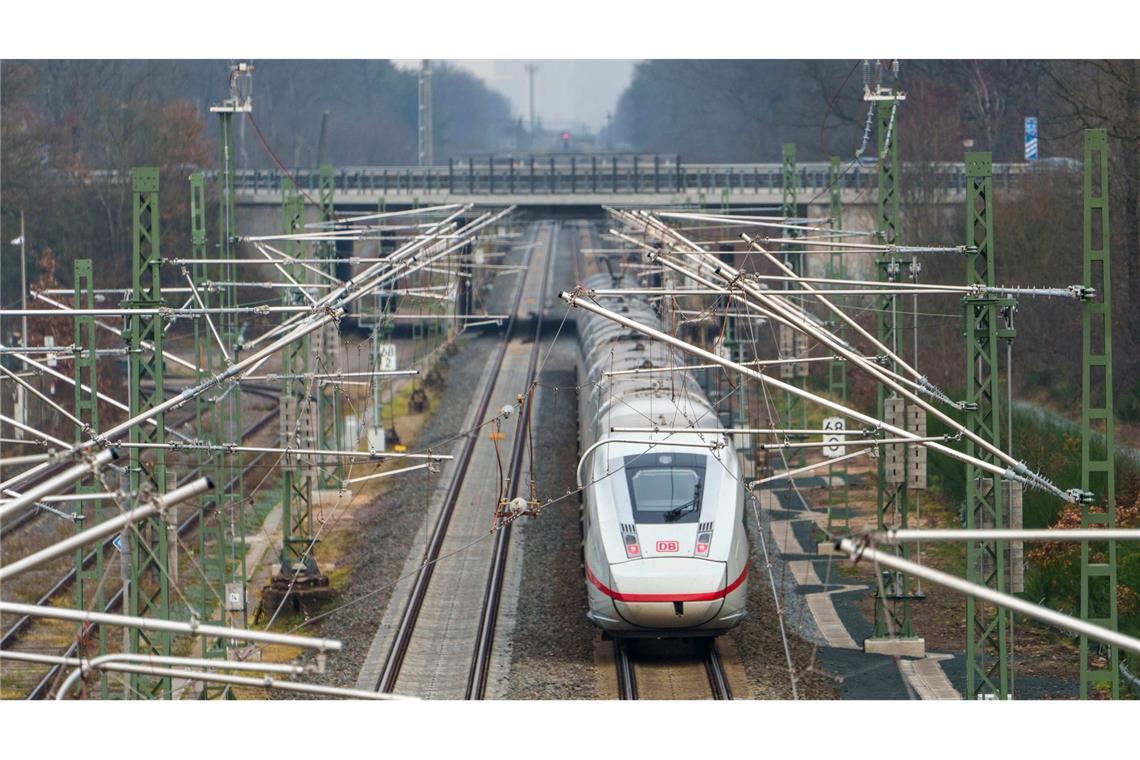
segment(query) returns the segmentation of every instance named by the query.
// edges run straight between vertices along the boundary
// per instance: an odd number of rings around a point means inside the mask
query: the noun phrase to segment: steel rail
[[[512,529],[512,525],[509,521],[496,532],[492,550],[492,562],[487,581],[477,637],[465,695],[465,699],[485,699],[487,675],[492,652]],[[547,284],[556,256],[560,224],[554,223],[542,272],[533,328],[533,339],[525,384],[525,393],[529,394],[520,414],[508,469],[509,484],[505,498],[509,501],[518,496],[524,455],[527,445],[527,435],[535,401],[536,380],[547,294]],[[520,285],[520,292],[525,283],[525,279]]]
[[[704,662],[714,700],[732,700],[733,696],[723,664],[716,646],[715,639],[710,639],[706,645],[704,655]]]
[[[509,318],[493,361],[488,379],[475,410],[473,428],[467,432],[464,446],[456,462],[456,467],[431,535],[410,596],[399,621],[384,667],[374,689],[386,693],[393,692],[425,598],[475,446],[479,438],[478,432],[487,412],[515,325],[517,312],[521,304],[526,278],[521,278],[517,285]],[[535,246],[530,245],[526,255],[526,265],[529,269]],[[537,228],[532,237],[537,240]]]
[[[628,648],[628,643],[622,639],[614,639],[614,657],[619,699],[624,700],[638,700],[638,693],[636,679]]]
[[[639,698],[635,673],[627,641],[616,637],[613,642],[614,646],[614,659],[617,681],[618,695],[620,700],[635,700]],[[703,663],[709,683],[710,691],[714,700],[725,700],[733,698],[723,666],[713,640],[709,640],[702,653]],[[581,283],[585,281],[583,257],[579,251],[575,259],[576,265],[580,267],[577,280]],[[635,430],[639,432],[666,432],[665,430],[621,428],[622,432]],[[689,429],[671,428],[666,431],[677,433],[703,432]],[[608,375],[623,374],[622,371],[604,373]],[[690,366],[674,368],[681,370],[695,368]],[[717,367],[721,365],[710,364],[701,366]],[[619,428],[612,428],[610,432],[618,432]],[[757,364],[757,362],[749,362],[745,364]],[[769,362],[758,362],[762,365]]]

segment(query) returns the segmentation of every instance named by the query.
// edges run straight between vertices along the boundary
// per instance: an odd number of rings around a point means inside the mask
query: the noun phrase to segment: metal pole
[[[1095,288],[1100,301],[1082,301],[1082,413],[1081,417],[1082,489],[1097,495],[1081,504],[1081,528],[1114,528],[1116,523],[1115,482],[1115,440],[1112,347],[1112,318],[1109,217],[1109,151],[1106,129],[1086,129],[1084,137],[1083,219],[1083,284],[1086,289]],[[1117,549],[1114,541],[1101,545],[1081,544],[1081,578],[1080,615],[1082,619],[1115,631],[1118,625],[1117,592]],[[1108,684],[1112,699],[1119,699],[1119,651],[1111,646],[1102,666],[1092,667],[1088,635],[1080,639],[1080,697],[1088,699],[1090,686]],[[1103,425],[1104,452],[1101,456],[1093,449],[1094,436]]]
[[[280,681],[267,677],[256,678],[183,670],[155,668],[125,664],[106,664],[103,668],[122,672],[148,674],[169,679],[180,679],[211,682],[312,694],[324,696],[382,701],[408,699],[394,694],[284,681]]]
[[[214,484],[207,478],[203,477],[163,495],[158,496],[150,503],[119,515],[14,562],[0,566],[0,581],[8,580],[33,567],[82,547],[121,530],[125,527],[156,514],[163,512],[169,507],[199,495],[212,488]]]
[[[760,381],[780,391],[788,390],[801,395],[806,399],[857,421],[911,440],[920,437],[909,431],[844,406],[796,387],[678,339],[671,335],[642,324],[621,315],[598,306],[572,293],[563,291],[558,297],[574,306],[599,315],[718,365]],[[1017,475],[1011,471],[966,455],[954,449],[935,442],[928,442],[926,446],[959,461],[970,461],[977,467],[1001,476],[1016,479]]]
[[[75,442],[80,445],[88,435],[96,435],[99,428],[98,398],[95,390],[97,386],[97,336],[95,320],[89,317],[77,316],[74,320],[74,342],[82,349],[75,357],[74,369],[76,381],[74,386],[75,414],[80,426],[76,429]],[[75,560],[76,586],[76,607],[82,609],[88,607],[88,601],[98,609],[105,609],[106,595],[103,582],[105,560],[103,551],[95,551],[95,562],[91,569],[84,569],[84,553],[77,549]],[[77,259],[73,266],[74,306],[79,307],[94,307],[93,267],[91,259]],[[101,655],[106,653],[106,629],[99,625],[95,637],[95,655]],[[103,519],[103,508],[100,499],[90,501],[93,521],[98,525]],[[76,489],[79,495],[101,490],[94,484],[88,486],[81,483]],[[106,679],[100,679],[100,694],[104,699],[108,696]],[[86,515],[85,502],[80,502],[77,506],[77,514]],[[88,588],[92,589],[94,599],[87,600]],[[82,521],[77,521],[76,530],[81,530]]]
[[[998,300],[992,297],[963,297],[966,350],[966,424],[973,433],[985,437],[995,446],[1000,445],[1000,391],[998,371]],[[972,597],[967,600],[966,685],[968,699],[989,695],[1002,700],[1009,696],[1009,674],[1008,629],[1004,608],[980,605]],[[971,252],[967,256],[967,285],[980,284],[993,287],[996,279],[993,232],[992,163],[990,154],[985,152],[966,153],[967,190],[966,203],[966,244]],[[1001,529],[1006,527],[1005,488],[992,478],[983,477],[967,464],[966,473],[966,529]],[[967,543],[967,580],[1001,591],[1006,591],[1004,541],[979,541]],[[967,439],[967,452],[989,461],[997,461],[988,450],[979,451],[972,439]]]
[[[119,458],[116,449],[108,449],[98,453],[90,462],[84,462],[73,466],[26,491],[21,495],[6,502],[0,508],[0,520],[11,518],[43,496],[56,493],[65,489],[90,473],[98,473],[106,464]]]
[[[28,290],[27,285],[26,262],[26,241],[25,218],[24,210],[20,210],[20,217],[21,266],[21,304],[23,309],[27,310],[27,296]],[[31,345],[29,341],[27,315],[22,317],[22,344],[25,348]]]
[[[341,413],[341,391],[335,384],[330,387],[324,386],[317,388],[319,448],[340,449],[343,442],[343,417]],[[332,372],[339,365],[337,343],[339,333],[335,325],[329,324],[314,334],[314,351],[325,372]],[[320,166],[320,199],[322,223],[329,224],[335,222],[334,188],[332,178],[332,166]],[[327,274],[336,277],[336,243],[324,242],[319,247],[320,257],[329,260],[325,266]],[[343,464],[339,459],[334,462],[331,470],[326,470],[323,475],[323,485],[330,486],[344,477]]]
[[[1115,540],[1128,541],[1140,541],[1140,529],[1053,529],[912,529],[902,530],[894,529],[874,534],[874,540],[878,543],[894,544],[929,540],[954,542],[1011,540],[1053,542],[1101,541]]]
[[[836,542],[836,548],[845,553],[853,560],[865,559],[883,566],[895,569],[967,595],[971,598],[1025,615],[1066,632],[1071,631],[1135,653],[1140,654],[1140,640],[1072,616],[1036,605],[1019,598],[901,558],[892,553],[864,547],[851,538],[844,538]]]
[[[850,536],[849,478],[846,462],[829,466],[828,477],[828,536]],[[831,156],[829,163],[829,225],[834,232],[842,229],[842,216],[841,169],[839,156]],[[828,388],[830,393],[845,403],[848,399],[847,376],[847,364],[843,358],[838,356],[828,363]],[[837,252],[829,255],[826,278],[845,279],[847,275],[845,258]],[[840,321],[834,333],[839,340],[844,340],[844,325]],[[835,486],[837,478],[841,485]]]
[[[129,317],[129,329],[125,335],[129,349],[129,414],[133,417],[152,411],[156,425],[152,431],[138,425],[130,428],[130,443],[166,443],[165,416],[162,407],[165,396],[162,350],[164,327],[161,317],[144,317],[135,313]],[[132,297],[122,305],[128,308],[156,308],[165,305],[161,295],[160,213],[159,206],[159,170],[155,167],[136,167],[131,171],[132,195]],[[151,518],[127,534],[131,547],[131,593],[127,600],[131,614],[169,619],[171,611],[169,596],[169,565],[167,531],[163,520]],[[144,472],[140,449],[132,449],[129,459],[130,491],[137,496],[145,486],[161,492],[166,490],[165,450],[156,449],[150,468]],[[169,654],[171,645],[169,633],[145,641],[135,629],[130,636],[130,652],[148,651],[161,655]],[[169,700],[171,685],[168,679],[146,685],[138,678],[132,680],[133,691],[146,694],[153,688]],[[144,592],[140,580],[151,575],[156,585],[155,593]],[[154,350],[145,353],[141,343],[144,339],[153,344]],[[148,392],[142,388],[144,378],[153,385]]]
[[[782,212],[784,217],[789,220],[798,216],[797,191],[796,152],[794,143],[785,143],[782,147]],[[797,358],[807,354],[806,336],[787,325],[778,325],[780,359]],[[788,393],[784,393],[785,423],[787,427],[806,427],[806,407],[801,397]],[[783,246],[784,263],[792,272],[794,277],[806,275],[804,269],[804,256],[800,247],[792,243]],[[793,363],[780,367],[780,376],[800,388],[804,388],[809,367],[805,364]],[[802,466],[805,462],[803,451],[795,459],[795,464]],[[791,282],[784,282],[784,290],[790,290]],[[797,237],[793,230],[788,237]]]
[[[222,637],[237,640],[268,644],[277,644],[327,652],[341,651],[342,645],[340,641],[269,632],[253,629],[249,630],[188,622],[114,614],[58,607],[41,606],[0,601],[0,612],[42,618],[66,620],[87,623],[99,623],[121,627],[165,632],[182,635]]]
[[[880,245],[895,246],[901,242],[900,180],[901,172],[898,145],[897,113],[899,98],[876,102],[876,118],[879,162],[876,231]],[[877,522],[880,530],[896,526],[907,527],[909,520],[908,480],[909,476],[909,446],[893,446],[889,449],[880,449],[877,474]],[[894,572],[875,590],[875,627],[871,640],[895,638],[917,639],[913,626],[910,604],[913,597],[907,576]],[[901,332],[897,320],[897,295],[887,295],[876,298],[877,341],[888,346],[893,357],[902,355]],[[877,387],[877,415],[905,428],[908,418],[906,400],[880,383]],[[901,267],[908,262],[899,260],[893,252],[884,252],[876,263],[877,279],[892,282],[897,281]],[[900,366],[892,361],[888,369],[897,375]],[[909,549],[903,546],[902,555],[907,558]]]

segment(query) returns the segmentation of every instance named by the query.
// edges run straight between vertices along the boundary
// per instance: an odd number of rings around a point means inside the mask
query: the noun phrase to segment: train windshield
[[[649,453],[624,457],[624,467],[635,523],[689,523],[699,521],[705,474],[705,456],[696,454],[660,453]]]

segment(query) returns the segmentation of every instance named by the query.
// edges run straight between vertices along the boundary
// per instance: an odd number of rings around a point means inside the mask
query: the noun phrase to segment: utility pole
[[[1083,197],[1083,284],[1086,294],[1094,290],[1102,298],[1082,300],[1082,489],[1086,495],[1081,504],[1081,528],[1116,528],[1114,414],[1112,370],[1112,328],[1108,178],[1109,164],[1107,131],[1102,129],[1085,129]],[[1117,554],[1115,541],[1093,543],[1081,541],[1081,619],[1115,631],[1118,627],[1117,592]],[[1113,700],[1119,698],[1119,649],[1110,646],[1099,666],[1090,666],[1090,643],[1088,637],[1080,636],[1080,698],[1088,699],[1090,685],[1108,685]],[[1104,437],[1104,455],[1099,457],[1093,447],[1093,437],[1102,430]]]
[[[122,305],[129,310],[164,307],[160,285],[161,259],[160,248],[159,173],[157,167],[135,167],[131,173],[133,234],[132,239],[132,297]],[[129,615],[171,620],[167,524],[160,514],[147,519],[129,532],[131,569]],[[164,319],[162,315],[143,315],[135,313],[128,317],[129,385],[130,416],[135,417],[163,403],[165,398],[163,357]],[[166,432],[164,414],[155,415],[156,426],[136,425],[130,428],[130,443],[159,445],[150,449],[131,447],[129,457],[131,501],[139,502],[144,492],[165,493],[167,486],[165,460]],[[147,633],[132,628],[129,644],[131,653],[148,653],[164,656],[172,654],[170,632]],[[131,676],[132,689],[138,695],[171,697],[170,678],[151,679]],[[144,470],[144,453],[154,459]],[[153,344],[153,350],[143,349],[144,341]],[[144,379],[152,386],[149,391],[142,388]]]
[[[74,396],[76,417],[87,426],[87,430],[76,429],[76,444],[81,443],[99,431],[97,384],[97,340],[94,317],[87,315],[74,316],[74,343],[79,349],[74,358],[75,376]],[[93,566],[85,570],[83,566],[84,548],[76,550],[76,609],[104,610],[106,605],[106,595],[103,581],[105,564],[104,553],[97,549]],[[95,308],[92,260],[78,259],[73,263],[74,305],[75,309],[91,309]],[[89,659],[106,654],[107,635],[105,625],[94,625],[95,635],[79,636],[76,640],[87,643],[77,656]],[[102,500],[96,499],[91,502],[93,525],[100,525],[103,520]],[[103,490],[97,482],[88,484],[81,481],[76,487],[77,494],[91,493]],[[101,673],[99,680],[99,697],[105,699],[109,696],[107,677]],[[81,501],[76,507],[76,518],[86,516],[86,505]],[[87,526],[84,519],[76,519],[76,531],[80,532]]]
[[[850,515],[848,478],[846,460],[837,464],[830,464],[828,470],[828,533],[832,536],[839,535],[846,536],[850,535],[849,519]],[[829,226],[837,233],[832,239],[839,240],[838,231],[842,229],[842,176],[839,156],[831,156],[829,164]],[[828,363],[828,391],[844,404],[847,400],[846,361],[834,360]],[[844,255],[837,248],[829,254],[826,277],[834,279],[846,279],[847,273]],[[841,340],[844,336],[844,324],[839,322],[835,333]],[[838,304],[846,301],[844,297],[837,297]],[[837,479],[841,482],[841,486],[836,486]]]
[[[314,389],[318,400],[319,449],[338,450],[342,448],[343,430],[339,387],[333,383],[318,383]],[[317,371],[323,374],[333,374],[338,366],[337,341],[339,337],[338,327],[330,322],[314,333]],[[335,220],[334,199],[334,180],[332,166],[322,165],[319,170],[320,185],[319,196],[321,220],[325,225],[322,229],[327,233],[332,231],[332,224]],[[318,258],[323,259],[322,269],[332,277],[336,277],[336,242],[323,240],[319,245]],[[322,485],[338,487],[344,475],[342,462],[339,457],[333,462],[322,462]]]
[[[535,97],[534,82],[537,65],[533,63],[528,63],[525,67],[528,75],[529,97],[529,132],[533,140],[536,126],[535,113]]]
[[[223,263],[214,270],[226,284],[213,298],[220,308],[237,307],[237,268],[233,261],[236,249],[235,164],[233,116],[252,112],[252,64],[239,62],[230,67],[230,97],[209,110],[219,116],[219,163],[218,254]],[[245,627],[247,619],[245,550],[244,524],[244,471],[240,455],[217,454],[216,471],[219,490],[216,494],[219,530],[225,532],[225,521],[234,527],[229,537],[232,567],[226,571],[230,579],[225,588],[226,618],[230,624]],[[214,439],[222,442],[239,441],[242,434],[242,396],[240,383],[234,382],[227,387],[217,387],[208,401],[221,414],[213,414],[211,426]],[[222,339],[232,361],[238,361],[240,352],[241,330],[236,313],[230,312],[219,317]],[[209,367],[225,367],[220,347],[215,353],[207,337],[205,356]],[[205,253],[204,195],[201,219],[192,223],[202,225],[201,250]],[[205,656],[226,656],[225,642],[217,642],[218,651],[208,650]]]
[[[796,150],[794,143],[785,143],[782,147],[782,212],[786,222],[798,218]],[[780,358],[799,358],[807,355],[807,335],[781,323],[778,329]],[[786,391],[784,400],[786,427],[790,429],[807,429],[806,406],[802,398]],[[799,245],[786,243],[782,245],[784,256],[784,264],[792,270],[796,276],[804,276],[804,255]],[[780,365],[781,377],[802,388],[805,384],[808,368],[807,363],[798,362]],[[791,456],[793,466],[802,466],[805,460],[803,448]],[[794,238],[798,236],[798,230],[787,230],[787,237]],[[792,282],[784,282],[784,290],[792,289]]]
[[[999,312],[1005,300],[988,295],[964,297],[966,352],[966,426],[999,447],[1001,423],[998,342],[1004,331],[999,324]],[[1009,695],[1009,666],[1007,614],[1004,608],[981,603],[973,597],[967,597],[966,699],[1007,699]],[[992,164],[989,152],[966,153],[967,198],[966,217],[967,273],[966,284],[993,287],[996,283],[993,232]],[[1001,529],[1006,527],[1006,502],[1008,489],[993,477],[983,475],[969,463],[966,468],[966,529]],[[1005,541],[972,541],[967,544],[967,580],[998,591],[1006,592]],[[967,439],[967,454],[997,464],[997,458],[987,450],[980,451],[972,439]]]
[[[279,556],[280,569],[262,593],[262,606],[271,616],[291,597],[294,609],[313,611],[329,594],[328,578],[320,573],[314,556],[313,501],[314,480],[318,469],[312,456],[307,455],[299,459],[285,456],[280,480],[282,515],[282,543]],[[306,335],[282,348],[281,372],[283,376],[280,422],[281,437],[287,447],[312,449],[317,440],[317,418],[312,391],[319,391],[319,382],[311,376],[310,336]],[[282,234],[297,235],[304,228],[304,204],[292,180],[286,176],[282,181]],[[299,263],[285,265],[289,278],[303,286],[310,281],[311,272]],[[283,243],[283,251],[289,259],[304,257],[304,245],[287,238]],[[282,298],[285,305],[298,305],[305,302],[299,287],[285,290]]]
[[[432,72],[430,59],[423,59],[421,66],[418,83],[419,116],[418,133],[418,156],[419,166],[430,166],[434,165],[433,140],[432,105]]]
[[[876,111],[878,159],[878,192],[876,212],[876,234],[881,244],[894,245],[901,242],[900,175],[901,165],[898,146],[898,106],[906,98],[903,94],[878,85],[875,90],[865,92],[865,99],[874,102]],[[925,641],[914,634],[910,604],[918,596],[911,593],[908,577],[897,571],[886,571],[880,576],[875,593],[875,621],[872,637],[864,641],[865,652],[921,657],[925,652]],[[877,525],[879,530],[908,526],[909,512],[907,486],[911,475],[908,463],[911,446],[904,444],[888,444],[879,448],[877,479]],[[888,294],[876,297],[877,339],[897,355],[902,356],[902,342],[899,328],[897,296]],[[877,417],[899,427],[913,428],[910,411],[902,398],[879,383],[877,390]],[[899,282],[902,265],[913,266],[913,261],[900,261],[895,253],[883,253],[876,263],[879,281]],[[897,549],[904,558],[909,558],[910,548],[904,545]],[[897,362],[889,361],[886,368],[897,373]]]
[[[25,312],[21,318],[21,346],[27,348],[30,344],[30,338],[28,334],[27,297],[28,292],[26,266],[26,241],[25,218],[24,210],[20,210],[20,257],[21,307]],[[28,423],[28,411],[26,389],[21,385],[17,385],[16,391],[14,415],[18,422]],[[24,439],[24,430],[15,427],[15,436],[19,439]]]
[[[26,312],[27,310],[27,297],[28,289],[27,284],[26,261],[26,241],[25,218],[24,210],[20,210],[20,231],[21,267],[21,308]],[[22,335],[22,347],[29,347],[28,322],[28,318],[26,313],[22,317],[21,321]]]

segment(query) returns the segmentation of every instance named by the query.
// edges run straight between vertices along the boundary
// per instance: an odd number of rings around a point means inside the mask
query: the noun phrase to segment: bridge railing
[[[704,194],[710,204],[725,195],[753,194],[778,195],[782,186],[782,166],[775,163],[683,163],[677,155],[600,155],[482,156],[450,160],[446,166],[345,167],[334,171],[334,184],[337,194],[428,196],[543,195],[591,195]],[[903,164],[904,179],[910,173],[931,191],[956,194],[965,192],[965,168],[959,163]],[[798,200],[803,203],[826,194],[829,184],[827,163],[810,161],[797,167]],[[236,172],[235,189],[239,194],[278,194],[283,173],[276,170],[244,170]],[[876,169],[873,161],[849,167],[839,180],[844,191],[870,188],[875,182]],[[1031,169],[1027,164],[994,164],[994,189],[1011,190]],[[319,171],[302,169],[290,173],[305,191],[316,191],[319,186]]]

